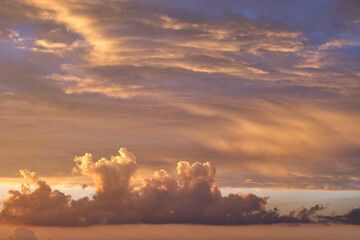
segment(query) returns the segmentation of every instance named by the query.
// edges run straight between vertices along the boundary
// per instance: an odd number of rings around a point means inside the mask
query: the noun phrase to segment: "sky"
[[[355,0],[275,0],[271,1],[198,0],[2,0],[0,4],[0,162],[0,223],[25,226],[19,230],[31,233],[32,226],[88,226],[102,224],[131,224],[138,223],[234,225],[253,224],[360,224],[360,67],[360,3]],[[17,235],[16,231],[2,234],[4,238],[15,239]]]
[[[0,227],[0,235],[8,234],[6,240],[46,240],[51,239],[66,240],[70,239],[89,240],[99,240],[97,239],[112,240],[122,239],[125,240],[180,240],[184,239],[199,240],[216,240],[220,239],[233,240],[237,239],[252,240],[266,239],[277,240],[293,240],[314,239],[314,235],[318,240],[336,240],[341,239],[358,240],[360,230],[358,226],[339,225],[331,226],[311,226],[309,225],[300,227],[283,225],[259,226],[214,226],[210,227],[199,225],[120,225],[116,226],[93,226],[86,228],[72,228],[65,231],[61,228],[45,228],[33,227],[31,231],[22,227],[16,228],[9,226]]]

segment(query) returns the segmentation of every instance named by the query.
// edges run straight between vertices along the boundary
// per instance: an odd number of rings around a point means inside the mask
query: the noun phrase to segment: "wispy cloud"
[[[1,137],[0,156],[4,167],[0,171],[3,176],[14,177],[19,167],[34,165],[43,176],[68,174],[72,166],[70,159],[75,153],[93,149],[98,156],[119,145],[125,145],[135,149],[145,173],[162,166],[168,170],[179,161],[193,159],[214,162],[222,174],[217,175],[225,186],[235,186],[310,189],[359,189],[358,173],[359,133],[359,47],[357,2],[320,1],[316,3],[309,1],[275,1],[271,4],[265,1],[211,1],[188,1],[184,3],[172,1],[56,1],[9,0],[3,2],[0,11],[0,119]]]

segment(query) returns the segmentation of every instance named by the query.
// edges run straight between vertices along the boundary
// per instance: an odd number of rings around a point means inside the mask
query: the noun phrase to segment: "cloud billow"
[[[45,181],[39,180],[37,173],[26,170],[19,171],[25,179],[26,184],[22,185],[21,191],[9,190],[10,197],[4,201],[3,208],[0,214],[1,222],[8,223],[34,225],[49,225],[70,226],[102,224],[150,223],[154,224],[167,223],[183,223],[224,225],[247,224],[300,223],[312,222],[311,218],[319,210],[323,209],[323,206],[317,205],[309,210],[303,209],[297,213],[293,212],[287,215],[280,215],[278,209],[270,210],[265,209],[268,197],[259,197],[253,194],[242,195],[238,194],[231,194],[223,197],[214,180],[216,170],[209,162],[205,163],[195,162],[192,166],[189,162],[183,161],[179,162],[177,167],[178,181],[164,170],[155,171],[153,179],[145,179],[143,185],[137,188],[132,185],[132,181],[136,174],[137,167],[135,156],[124,148],[120,148],[118,156],[112,156],[110,160],[103,158],[95,162],[89,153],[75,158],[76,165],[73,171],[90,176],[94,179],[96,192],[92,198],[86,197],[77,200],[57,190],[53,190]],[[33,191],[30,185],[36,186]]]

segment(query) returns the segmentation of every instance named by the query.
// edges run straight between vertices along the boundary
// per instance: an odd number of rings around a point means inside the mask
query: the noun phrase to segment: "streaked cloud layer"
[[[35,169],[42,176],[68,176],[73,166],[72,157],[78,154],[92,151],[96,158],[107,155],[119,146],[125,146],[137,154],[141,177],[149,177],[153,170],[163,168],[173,175],[173,167],[178,161],[210,162],[220,171],[216,178],[221,187],[255,187],[334,190],[360,190],[359,162],[360,140],[359,84],[360,72],[358,65],[360,44],[359,31],[360,26],[359,3],[355,1],[243,1],[79,1],[4,0],[0,9],[0,143],[1,175],[5,177],[17,177],[19,168]]]

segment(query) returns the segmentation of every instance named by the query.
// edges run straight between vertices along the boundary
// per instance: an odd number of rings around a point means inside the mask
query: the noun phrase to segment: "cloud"
[[[360,46],[360,42],[359,42],[355,40],[339,39],[340,40],[335,40],[330,42],[326,42],[326,43],[320,46],[319,47],[320,50],[326,50],[340,48],[348,48],[353,47]]]
[[[205,159],[213,163],[221,173],[217,175],[222,187],[234,186],[308,189],[360,189],[359,182],[353,178],[359,173],[358,155],[360,147],[359,134],[359,70],[358,1],[273,1],[179,1],[75,1],[6,0],[2,2],[0,13],[0,114],[1,141],[0,156],[2,160],[1,176],[16,177],[19,169],[34,167],[39,174],[66,174],[72,166],[71,161],[61,161],[91,148],[95,157],[123,143],[137,151],[143,171],[161,167],[169,170],[179,161],[190,159]],[[253,179],[252,183],[243,183],[246,179]]]
[[[345,218],[346,219],[342,222],[346,223],[360,225],[360,208],[354,208],[356,209],[352,209],[349,213],[344,216]]]
[[[303,209],[296,214],[292,212],[288,215],[280,215],[277,209],[269,211],[265,209],[268,197],[259,197],[253,194],[231,194],[223,197],[215,182],[215,169],[209,162],[205,163],[196,162],[192,164],[184,161],[179,162],[177,166],[178,181],[164,170],[155,171],[152,179],[145,179],[142,186],[135,188],[131,181],[136,175],[137,166],[135,156],[124,148],[120,148],[119,155],[112,156],[110,160],[103,158],[95,162],[92,159],[92,155],[88,153],[74,159],[76,166],[73,171],[90,176],[94,179],[96,192],[92,198],[86,197],[74,201],[70,195],[66,195],[58,190],[52,190],[46,182],[39,179],[36,173],[25,170],[20,171],[28,184],[23,185],[21,191],[9,190],[10,197],[5,200],[0,215],[0,220],[4,223],[38,225],[54,225],[67,226],[101,224],[107,223],[112,224],[139,223],[187,223],[224,225],[245,224],[295,223],[312,222],[312,216],[324,207],[317,205],[309,209]],[[36,186],[33,191],[30,186]]]
[[[355,208],[351,210],[346,214],[342,215],[324,216],[319,216],[326,221],[337,223],[348,224],[360,225],[360,208]]]
[[[316,204],[316,205],[310,208],[311,209],[304,208],[300,211],[297,213],[297,217],[299,217],[301,219],[309,219],[309,217],[313,216],[316,212],[324,209],[325,207],[322,205]]]
[[[38,238],[36,237],[34,232],[28,229],[24,228],[16,228],[13,233],[7,236],[4,240],[38,240]]]

